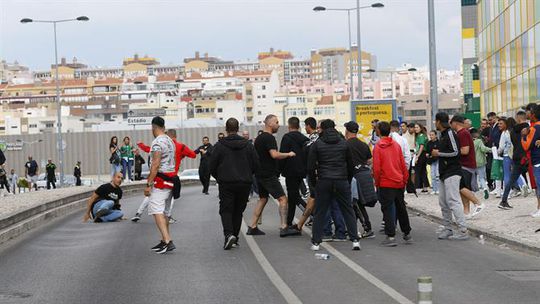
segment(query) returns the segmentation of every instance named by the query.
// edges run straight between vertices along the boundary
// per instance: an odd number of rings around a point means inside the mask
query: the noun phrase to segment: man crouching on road
[[[91,217],[96,223],[103,222],[113,222],[122,218],[123,214],[120,208],[120,204],[119,202],[122,197],[122,191],[120,187],[123,176],[121,172],[116,172],[110,183],[104,184],[97,188],[88,201],[87,205],[87,209],[82,222],[87,222]]]
[[[149,215],[153,215],[161,237],[160,243],[150,249],[160,254],[172,251],[176,248],[171,239],[169,229],[169,220],[165,214],[165,207],[172,201],[174,184],[170,179],[178,178],[175,169],[176,163],[175,156],[176,148],[172,139],[165,134],[165,120],[159,116],[152,118],[152,133],[155,138],[151,145],[151,166],[144,194],[150,198],[148,207]]]

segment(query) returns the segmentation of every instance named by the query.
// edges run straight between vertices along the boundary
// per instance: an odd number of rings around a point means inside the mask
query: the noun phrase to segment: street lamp
[[[381,73],[385,73],[390,74],[392,91],[392,98],[396,98],[395,89],[393,78],[394,73],[397,73],[397,71],[385,70],[381,70],[377,71],[374,69],[368,69],[367,72],[372,73],[377,73],[375,72]],[[416,72],[417,70],[417,69],[413,67],[406,70],[409,72]]]
[[[366,6],[360,6],[360,2],[361,1],[357,0],[357,4],[355,8],[344,9],[336,8],[328,8],[321,6],[317,6],[312,9],[316,12],[325,11],[346,11],[348,15],[349,39],[349,46],[350,54],[352,55],[351,33],[350,22],[350,12],[355,10],[357,15],[357,62],[358,70],[357,68],[358,76],[358,99],[363,99],[362,76],[362,67],[361,50],[360,27],[360,10],[370,8],[383,8],[385,4],[379,3],[374,3],[370,5]],[[350,56],[349,61],[351,92],[351,100],[354,96],[354,91],[352,81],[353,81],[352,64],[352,59]]]
[[[53,24],[54,34],[55,56],[55,76],[56,88],[57,110],[57,144],[59,163],[60,183],[60,187],[64,187],[64,164],[63,145],[62,134],[61,113],[60,90],[58,66],[57,38],[56,29],[57,23],[61,23],[75,21],[89,21],[89,18],[86,16],[80,16],[73,19],[49,20],[35,20],[28,18],[24,18],[19,21],[24,24],[29,23],[46,23]]]

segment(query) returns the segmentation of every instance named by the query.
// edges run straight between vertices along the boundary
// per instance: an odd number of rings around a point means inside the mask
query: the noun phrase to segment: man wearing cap
[[[361,183],[362,179],[358,174],[363,170],[370,170],[368,166],[372,163],[372,154],[367,144],[357,138],[357,134],[359,130],[359,126],[355,121],[350,121],[344,124],[346,131],[345,133],[346,143],[351,153],[352,158],[353,174],[354,178],[353,182]],[[362,223],[364,230],[362,234],[362,238],[370,238],[374,236],[368,214],[363,203],[359,200],[357,204],[361,214]],[[370,183],[374,183],[372,179]],[[356,188],[361,190],[361,187]]]
[[[56,166],[52,161],[51,159],[48,159],[48,162],[46,166],[47,190],[51,189],[51,184],[54,189],[56,189],[56,184],[55,186],[56,179],[55,172]]]
[[[450,122],[452,128],[457,134],[458,141],[460,146],[460,163],[462,167],[462,177],[460,185],[460,193],[464,207],[464,213],[470,217],[473,217],[477,215],[485,209],[485,205],[479,203],[479,201],[474,194],[478,189],[476,173],[476,159],[474,147],[474,142],[470,133],[465,127],[465,117],[456,113],[453,117]],[[474,204],[475,208],[470,213],[470,201]]]

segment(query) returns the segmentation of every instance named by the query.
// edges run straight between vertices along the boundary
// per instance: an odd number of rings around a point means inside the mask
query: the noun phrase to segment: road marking
[[[353,261],[329,244],[325,242],[321,243],[322,247],[339,259],[343,263],[348,267],[370,283],[382,291],[401,304],[414,304],[414,303],[394,289],[388,285],[377,278],[362,267]],[[303,227],[303,230],[311,234],[312,232],[310,228]],[[276,200],[272,198],[275,203],[278,204]],[[295,217],[295,220],[298,221],[298,218]]]
[[[245,238],[249,248],[250,248],[258,262],[267,276],[282,295],[288,304],[301,304],[301,301],[284,281],[270,263],[252,236],[246,235],[247,229],[247,225],[244,220],[241,230]]]

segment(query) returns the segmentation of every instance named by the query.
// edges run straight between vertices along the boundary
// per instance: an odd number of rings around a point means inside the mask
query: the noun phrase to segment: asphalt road
[[[381,235],[374,239],[362,241],[362,252],[352,252],[350,242],[331,243],[320,252],[331,252],[330,260],[317,260],[311,252],[308,233],[304,232],[304,236],[280,239],[278,235],[278,214],[276,204],[269,203],[264,213],[261,229],[267,232],[267,236],[240,237],[240,247],[229,251],[222,250],[223,237],[218,213],[217,188],[213,185],[209,196],[202,195],[199,187],[183,187],[183,196],[175,205],[174,214],[180,222],[170,226],[177,250],[168,255],[158,255],[148,250],[160,239],[151,217],[145,216],[139,224],[128,221],[107,224],[81,223],[82,213],[78,213],[31,232],[0,247],[0,303],[283,303],[299,301],[305,303],[414,303],[416,299],[416,278],[425,275],[433,276],[434,303],[540,303],[540,259],[489,244],[481,244],[476,240],[461,242],[437,241],[435,235],[437,225],[416,216],[412,217],[414,244],[388,248],[380,247]],[[131,216],[142,199],[142,195],[126,198],[122,204],[127,216]],[[505,270],[521,270],[533,280],[520,281],[501,274]],[[376,227],[381,219],[379,208],[370,210]],[[245,212],[246,220],[251,217],[254,200]]]

